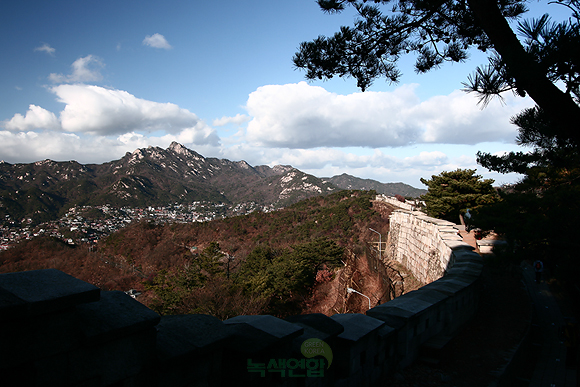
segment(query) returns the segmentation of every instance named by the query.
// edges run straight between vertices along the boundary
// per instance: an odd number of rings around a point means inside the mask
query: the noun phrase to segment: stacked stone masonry
[[[381,194],[376,196],[376,200],[388,203],[398,208],[403,209],[410,211],[413,211],[415,208],[415,206],[411,204],[404,202],[399,201],[397,198],[384,195],[385,194]]]
[[[160,316],[122,292],[104,291],[55,269],[0,274],[0,385],[5,386],[219,386],[243,385],[266,386],[370,386],[387,380],[400,368],[414,361],[423,347],[439,337],[447,337],[473,315],[477,307],[482,262],[479,256],[455,239],[444,239],[453,227],[411,211],[398,211],[391,218],[391,226],[398,226],[400,234],[391,250],[428,279],[439,273],[446,275],[421,288],[371,309],[366,314],[338,314],[330,317],[320,314],[298,315],[283,320],[272,316],[240,316],[224,321],[205,315]],[[301,346],[305,339],[321,339],[332,349],[332,363],[307,376],[302,360]],[[427,263],[418,262],[428,256],[440,260],[434,269]],[[442,233],[443,245],[431,234]],[[431,256],[431,248],[439,252]]]
[[[400,209],[394,211],[390,217],[390,231],[388,236],[385,257],[398,261],[411,271],[416,278],[424,283],[430,283],[442,277],[448,269],[452,267],[454,256],[453,251],[472,250],[471,246],[463,241],[455,224],[447,221],[429,217],[418,211],[409,211]]]

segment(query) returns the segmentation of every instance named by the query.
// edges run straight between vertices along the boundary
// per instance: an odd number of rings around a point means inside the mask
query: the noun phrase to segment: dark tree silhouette
[[[537,53],[530,42],[522,44],[508,23],[526,12],[525,0],[439,0],[435,1],[413,0],[317,0],[321,9],[329,13],[342,11],[350,5],[359,13],[353,27],[343,27],[331,37],[320,36],[313,41],[301,43],[293,59],[295,67],[306,70],[306,79],[328,79],[334,76],[353,77],[364,92],[376,78],[385,77],[392,82],[397,82],[401,74],[396,63],[402,55],[413,52],[418,54],[414,69],[420,73],[436,68],[446,62],[460,62],[466,60],[470,47],[486,52],[491,52],[491,68],[477,70],[466,85],[466,90],[479,93],[484,100],[503,91],[511,89],[521,96],[529,95],[552,122],[553,130],[575,144],[580,144],[580,132],[577,127],[580,120],[580,108],[568,90],[562,92],[555,83],[553,67],[546,66],[546,59]],[[566,37],[577,39],[577,22],[570,20],[567,24],[572,32]],[[572,49],[565,54],[577,63],[578,49],[577,45],[565,46]],[[578,0],[559,0],[559,3],[577,11]],[[563,46],[558,52],[565,52]],[[497,88],[498,83],[505,87]]]

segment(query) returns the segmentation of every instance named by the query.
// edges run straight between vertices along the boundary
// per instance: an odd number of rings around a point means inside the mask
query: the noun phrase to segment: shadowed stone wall
[[[398,369],[414,361],[423,347],[442,337],[448,337],[475,313],[477,306],[482,262],[480,256],[461,244],[448,243],[446,252],[433,255],[442,261],[436,264],[421,263],[437,245],[432,234],[452,226],[436,224],[419,213],[398,210],[391,219],[399,230],[390,240],[392,253],[432,280],[439,272],[445,275],[420,289],[373,308],[365,314],[337,314],[330,317],[319,314],[293,316],[284,320],[271,316],[238,316],[225,321],[206,315],[160,316],[122,292],[104,291],[55,269],[0,274],[0,381],[3,386],[226,386],[239,385],[272,386],[370,386],[386,380]],[[306,359],[300,348],[306,339],[321,339],[332,351],[332,357]],[[425,231],[418,232],[425,225]]]
[[[470,251],[474,249],[462,240],[458,233],[458,228],[454,223],[430,217],[421,212],[400,209],[394,211],[390,217],[390,225],[386,248],[386,258],[398,261],[411,271],[416,278],[424,283],[430,283],[442,277],[448,269],[453,266],[454,251],[466,250]]]

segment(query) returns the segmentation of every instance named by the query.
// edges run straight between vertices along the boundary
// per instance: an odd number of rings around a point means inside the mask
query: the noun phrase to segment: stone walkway
[[[467,243],[473,247],[475,252],[479,253],[479,248],[478,250],[477,242],[475,238],[474,233],[473,231],[469,232],[466,231],[462,228],[460,228],[459,233],[465,243]]]
[[[564,325],[564,318],[554,295],[551,291],[548,284],[544,281],[539,284],[535,283],[535,273],[533,268],[530,264],[523,262],[522,267],[523,279],[528,291],[534,309],[533,324],[534,331],[539,333],[533,345],[540,348],[539,356],[529,383],[529,387],[575,387],[580,386],[576,369],[565,368],[566,347],[558,337],[558,328]],[[465,242],[473,246],[479,253],[473,232],[459,231]]]
[[[523,278],[528,290],[534,309],[533,325],[540,334],[537,341],[532,345],[541,346],[539,356],[529,386],[534,387],[577,387],[576,369],[565,368],[566,353],[566,347],[558,337],[558,328],[564,325],[564,319],[556,300],[547,283],[542,280],[540,284],[535,283],[535,275],[533,267],[526,263],[522,263]]]

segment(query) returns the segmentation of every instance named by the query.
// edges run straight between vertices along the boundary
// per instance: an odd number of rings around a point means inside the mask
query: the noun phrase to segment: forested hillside
[[[341,191],[330,195],[311,198],[279,211],[267,213],[255,212],[251,214],[203,223],[180,223],[159,225],[149,222],[134,223],[92,246],[85,245],[71,246],[54,239],[34,238],[0,254],[0,273],[45,268],[56,268],[107,290],[127,290],[133,288],[143,293],[137,299],[162,314],[185,313],[205,313],[227,318],[238,314],[269,313],[282,316],[302,312],[315,285],[330,280],[345,259],[345,254],[364,254],[368,242],[374,241],[376,236],[369,227],[387,236],[390,209],[383,204],[373,202],[375,191]]]

